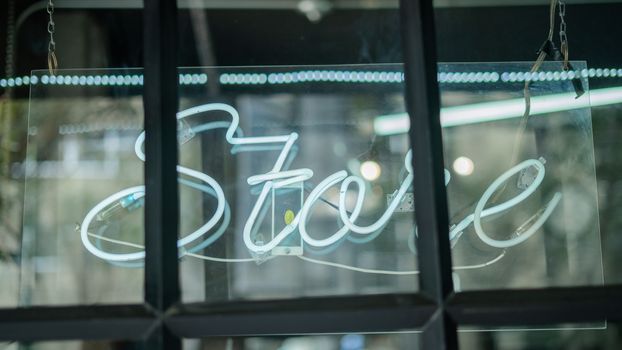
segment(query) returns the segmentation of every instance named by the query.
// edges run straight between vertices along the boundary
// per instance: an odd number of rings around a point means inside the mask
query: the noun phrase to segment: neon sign
[[[248,186],[261,186],[261,190],[243,227],[243,242],[250,253],[256,256],[268,256],[297,230],[304,245],[320,248],[332,246],[349,235],[368,237],[382,230],[389,221],[411,186],[413,181],[412,152],[408,152],[404,158],[404,166],[407,174],[382,215],[371,224],[363,226],[357,223],[365,200],[365,180],[344,170],[339,171],[322,180],[304,199],[301,193],[301,207],[297,214],[289,213],[285,227],[274,233],[268,242],[255,241],[253,235],[262,216],[261,211],[273,190],[299,186],[301,190],[303,183],[313,177],[313,170],[308,168],[289,169],[289,160],[299,135],[294,132],[286,135],[245,137],[239,126],[240,115],[234,107],[221,103],[210,103],[183,110],[176,115],[179,121],[192,116],[213,112],[225,112],[231,117],[231,122],[214,121],[192,128],[190,137],[197,133],[220,128],[226,128],[225,140],[240,152],[261,150],[268,146],[281,148],[279,154],[271,170],[265,173],[251,176],[247,179]],[[511,168],[493,181],[477,202],[474,212],[450,228],[450,239],[455,240],[472,224],[478,238],[487,245],[497,248],[506,249],[522,243],[534,235],[549,218],[561,200],[561,193],[555,193],[545,206],[516,231],[516,236],[505,240],[493,239],[483,228],[481,219],[493,215],[505,213],[524,201],[536,191],[545,177],[545,165],[542,159],[528,159]],[[180,174],[198,180],[199,184],[179,178],[181,183],[203,191],[216,198],[217,204],[213,215],[196,230],[182,236],[177,243],[183,257],[186,253],[185,247],[202,239],[210,244],[219,238],[229,222],[230,210],[221,185],[206,173],[178,165],[177,170]],[[104,251],[91,242],[89,228],[95,220],[103,220],[115,207],[127,210],[140,206],[145,193],[145,186],[134,186],[112,194],[93,207],[85,216],[80,227],[81,240],[87,250],[99,258],[113,262],[137,261],[145,257],[144,250],[130,253],[112,253]],[[340,184],[338,210],[341,227],[326,238],[314,238],[307,226],[315,204],[332,187]],[[535,172],[535,176],[518,195],[499,204],[486,208],[493,194],[513,176],[526,171]],[[143,131],[136,140],[134,149],[138,158],[144,161],[145,157],[142,147],[145,136]],[[349,208],[346,202],[347,195],[353,193],[356,199],[353,208]],[[445,169],[445,184],[450,183],[449,172]],[[302,255],[302,249],[292,254]],[[220,221],[221,227],[212,232]],[[241,261],[252,261],[255,259],[237,259]],[[220,259],[224,261],[232,261],[236,259]]]

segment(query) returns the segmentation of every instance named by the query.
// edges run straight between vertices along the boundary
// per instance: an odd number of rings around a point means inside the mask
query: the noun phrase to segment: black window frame
[[[458,349],[457,328],[461,326],[532,326],[603,321],[622,322],[622,285],[514,290],[497,290],[453,292],[451,254],[449,246],[447,201],[443,177],[443,150],[439,115],[440,111],[434,21],[432,0],[400,0],[400,16],[406,87],[405,98],[412,127],[409,134],[413,147],[413,163],[419,164],[414,180],[416,196],[416,221],[421,234],[418,238],[420,277],[420,291],[416,293],[302,298],[298,299],[185,304],[181,302],[176,235],[170,234],[178,231],[177,148],[175,116],[178,104],[176,51],[174,47],[177,36],[177,0],[144,0],[144,98],[146,140],[145,185],[145,233],[146,251],[144,304],[140,305],[105,305],[0,309],[0,341],[17,341],[121,339],[141,341],[150,349],[181,350],[183,338],[200,338],[214,336],[244,336],[268,334],[305,334],[359,332],[385,332],[422,329],[422,349]]]

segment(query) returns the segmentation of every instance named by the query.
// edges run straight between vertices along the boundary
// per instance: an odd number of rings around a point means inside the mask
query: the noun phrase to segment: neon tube
[[[258,217],[262,220],[265,212],[263,208],[269,193],[274,189],[303,182],[313,177],[313,171],[307,168],[288,170],[289,165],[293,159],[292,153],[299,135],[295,132],[287,135],[252,137],[244,137],[239,125],[239,114],[232,106],[220,103],[211,103],[190,108],[177,113],[178,120],[202,113],[214,111],[227,112],[231,117],[231,122],[212,122],[192,128],[192,132],[201,132],[217,128],[226,128],[226,141],[235,147],[242,145],[247,148],[238,150],[239,152],[265,150],[266,145],[282,144],[280,153],[272,169],[266,173],[250,176],[246,181],[251,186],[262,185],[258,197],[244,226],[243,233],[243,241],[250,251],[259,254],[266,254],[279,245],[285,238],[298,228],[304,243],[316,247],[325,247],[337,243],[351,231],[361,235],[366,235],[379,232],[388,222],[411,185],[413,180],[412,151],[408,152],[404,159],[404,166],[408,174],[401,184],[398,191],[385,211],[377,221],[367,226],[359,226],[354,223],[359,217],[365,197],[365,180],[355,175],[348,176],[347,171],[339,171],[320,182],[312,191],[293,220],[268,242],[259,244],[252,239]],[[480,218],[506,211],[520,203],[533,193],[540,185],[544,176],[544,164],[537,160],[528,160],[512,168],[495,180],[478,203],[475,213],[470,215],[452,229],[449,235],[452,239],[474,222],[478,236],[486,243],[494,247],[507,247],[521,243],[535,233],[548,218],[559,201],[561,194],[556,194],[538,220],[518,239],[503,241],[492,240],[482,231]],[[330,237],[323,239],[315,239],[310,236],[306,226],[314,205],[328,189],[342,181],[339,198],[339,217],[344,225]],[[118,254],[105,252],[94,246],[89,240],[88,228],[95,217],[109,206],[130,195],[136,200],[144,196],[144,186],[135,186],[113,194],[99,203],[88,212],[81,225],[81,239],[87,250],[99,258],[112,261],[130,261],[144,258],[144,251],[132,253]],[[207,184],[200,189],[211,188],[218,204],[213,216],[202,226],[178,240],[178,247],[182,248],[204,236],[208,232],[220,221],[227,207],[227,203],[221,186],[210,176],[202,172],[177,165],[178,172]],[[531,166],[537,167],[538,175],[525,191],[513,198],[501,204],[484,210],[484,206],[499,185],[516,173]],[[346,196],[351,183],[357,183],[356,203],[351,215],[346,210]],[[143,131],[136,139],[134,150],[138,158],[144,161],[145,157],[142,147],[145,135]],[[450,181],[450,174],[445,168],[445,185]],[[268,150],[274,149],[271,145]]]
[[[533,166],[538,170],[537,178],[522,192],[506,204],[514,200],[516,204],[525,199],[533,193],[543,180],[545,172],[544,164],[538,160],[532,159],[523,162],[515,166],[496,179],[486,190],[478,202],[473,215],[473,221],[475,230],[478,237],[484,242],[492,247],[501,248],[508,248],[514,246],[523,242],[532,236],[544,223],[555,209],[561,198],[561,193],[556,193],[548,204],[546,209],[542,215],[528,230],[517,237],[505,240],[498,240],[490,238],[484,231],[481,224],[482,213],[485,205],[499,187],[511,177],[526,168]],[[504,209],[499,209],[498,212]]]
[[[339,210],[340,218],[346,227],[352,231],[359,234],[368,234],[378,230],[385,226],[402,200],[408,189],[411,185],[413,180],[412,169],[412,151],[409,151],[405,158],[405,166],[408,172],[407,176],[401,185],[398,192],[394,197],[386,210],[380,218],[374,223],[364,227],[356,225],[348,218],[346,211],[346,193],[351,182],[356,182],[359,190],[358,193],[357,201],[364,197],[364,191],[363,180],[355,176],[351,176],[345,179],[341,187],[339,205]]]
[[[127,261],[143,259],[145,256],[144,250],[140,252],[120,254],[104,252],[96,247],[90,242],[88,232],[88,227],[97,214],[110,205],[129,195],[140,195],[144,196],[144,186],[135,186],[120,191],[110,196],[103,200],[90,210],[85,217],[80,227],[80,232],[82,243],[89,252],[102,259],[112,261]]]
[[[524,98],[513,99],[442,108],[440,116],[442,127],[448,127],[523,117],[524,112]],[[578,99],[575,98],[575,93],[565,93],[531,97],[531,115],[538,115],[550,113],[622,103],[622,87],[616,87],[592,90]],[[406,133],[409,129],[410,125],[407,113],[390,114],[374,118],[374,130],[377,135],[390,135]]]
[[[506,211],[519,204],[530,196],[542,182],[545,174],[545,170],[544,163],[539,160],[533,159],[522,162],[519,164],[507,171],[498,178],[492,183],[496,183],[499,181],[504,182],[510,177],[519,172],[530,167],[535,167],[538,172],[536,177],[526,190],[522,192],[518,195],[502,203],[487,209],[481,211],[480,217],[485,217],[497,214]],[[467,228],[475,219],[475,214],[471,214],[464,219],[453,228],[450,231],[450,239],[454,239],[459,234]]]
[[[312,238],[308,233],[306,227],[307,220],[313,207],[318,199],[322,196],[327,189],[343,180],[347,178],[347,172],[343,170],[328,177],[319,184],[309,195],[301,210],[301,215],[299,227],[300,234],[304,241],[309,244],[316,247],[323,247],[331,245],[337,242],[341,239],[348,233],[349,229],[347,226],[343,226],[335,233],[331,236],[327,238],[319,240]],[[349,219],[354,221],[358,218],[363,204],[364,195],[358,195],[355,207]],[[364,192],[364,183],[362,179],[358,178],[359,191]]]

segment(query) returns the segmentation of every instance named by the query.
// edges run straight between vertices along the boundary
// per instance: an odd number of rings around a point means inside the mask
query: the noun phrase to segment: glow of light
[[[367,180],[368,181],[374,181],[378,179],[380,177],[381,173],[381,168],[380,166],[377,162],[369,160],[364,162],[363,162],[360,167],[360,172],[363,178]]]
[[[546,206],[546,208],[534,223],[526,230],[519,235],[513,237],[505,240],[498,240],[492,238],[483,230],[481,220],[484,208],[488,201],[503,183],[504,183],[514,175],[527,168],[533,166],[538,170],[538,174],[534,181],[526,189],[513,199],[522,201],[533,193],[541,183],[545,174],[544,164],[538,160],[531,159],[523,162],[515,166],[496,179],[487,189],[477,203],[473,216],[473,223],[477,236],[485,243],[493,247],[503,249],[515,246],[527,240],[539,230],[558,205],[561,198],[561,193],[556,192]]]
[[[277,84],[287,84],[311,82],[368,83],[401,83],[404,79],[404,74],[400,72],[382,71],[370,71],[308,70],[283,73],[272,73],[268,75],[264,73],[222,73],[219,78],[221,84],[249,85]],[[437,76],[438,83],[449,84],[494,83],[500,82],[549,81],[571,80],[578,77],[589,78],[613,78],[622,77],[622,68],[593,68],[573,71],[512,72],[440,72]],[[79,86],[90,85],[116,85],[120,86],[143,85],[143,74],[137,75],[116,75],[61,76],[43,79],[46,75],[41,75],[41,83],[48,84]],[[34,74],[29,81],[25,77],[0,79],[0,87],[4,88],[8,87],[38,84],[39,80]],[[207,82],[207,74],[179,74],[179,81],[181,85],[201,85]]]
[[[375,118],[373,122],[373,127],[376,134],[382,136],[392,135],[405,133],[409,130],[410,122],[407,113],[400,113],[398,114],[386,115],[380,116]]]
[[[509,210],[527,199],[540,185],[545,175],[545,167],[543,161],[536,159],[529,159],[515,166],[504,173],[493,182],[478,202],[475,212],[469,215],[450,229],[450,239],[454,239],[473,223],[479,221],[479,232],[476,226],[476,232],[479,238],[487,244],[499,248],[499,242],[487,236],[481,228],[481,218],[501,213]],[[498,188],[502,184],[515,174],[523,170],[532,167],[537,170],[537,175],[533,182],[521,193],[504,202],[485,209],[482,208]],[[531,236],[541,227],[558,203],[562,194],[556,193],[548,204],[547,208],[540,218],[530,227],[529,231]],[[500,243],[506,248],[523,243],[529,236],[525,237],[522,234],[514,238]],[[483,202],[481,208],[478,206]]]
[[[462,156],[456,159],[453,164],[453,168],[456,173],[463,176],[468,176],[472,174],[474,169],[474,164],[473,162],[470,158]]]
[[[441,113],[441,126],[450,127],[468,124],[480,123],[522,117],[525,107],[523,98],[513,99],[442,108]],[[574,92],[533,97],[531,99],[531,115],[539,115],[557,112],[622,103],[622,87],[616,87],[593,90],[577,99]],[[377,135],[391,135],[405,133],[409,130],[410,122],[406,112],[376,117],[374,121],[374,130]]]
[[[354,232],[360,234],[368,234],[380,230],[389,220],[406,193],[412,184],[413,177],[412,160],[412,151],[408,151],[404,160],[404,164],[408,174],[401,184],[397,192],[381,217],[375,222],[367,226],[359,226],[354,223],[352,219],[348,217],[346,210],[345,195],[347,193],[350,183],[356,183],[358,188],[358,200],[363,200],[365,193],[365,187],[362,179],[356,176],[348,176],[342,183],[340,191],[339,206],[339,212],[341,220],[346,228]]]
[[[313,170],[305,168],[289,170],[285,163],[298,137],[297,133],[293,132],[288,135],[244,137],[238,132],[239,114],[232,106],[220,103],[211,103],[190,108],[177,113],[177,118],[181,119],[206,112],[217,111],[229,113],[231,119],[231,123],[213,122],[199,126],[203,131],[223,127],[227,129],[225,137],[230,145],[247,145],[284,144],[272,170],[266,173],[251,176],[246,180],[249,185],[264,185],[247,219],[243,229],[243,242],[252,253],[267,254],[298,228],[302,239],[306,244],[317,247],[324,247],[334,244],[350,232],[362,235],[368,235],[382,229],[391,218],[397,207],[412,184],[413,177],[412,158],[412,151],[407,152],[404,161],[404,167],[408,173],[380,218],[366,226],[360,226],[355,223],[364,202],[366,185],[363,178],[340,171],[328,177],[315,187],[304,202],[299,213],[277,234],[268,242],[253,242],[252,233],[258,220],[262,220],[264,214],[260,214],[269,193],[274,189],[304,182],[313,176]],[[337,232],[322,239],[314,239],[307,231],[307,222],[316,201],[331,187],[341,182],[338,210],[343,225]],[[110,261],[130,261],[144,258],[144,250],[121,254],[104,252],[90,242],[88,228],[100,212],[130,195],[135,199],[144,197],[144,186],[134,186],[113,194],[96,205],[88,212],[80,226],[80,236],[85,248],[95,256]],[[449,238],[454,238],[472,223],[478,224],[480,218],[509,210],[530,195],[540,184],[544,175],[544,164],[538,160],[528,160],[511,169],[494,182],[489,188],[496,189],[501,182],[524,168],[534,166],[538,171],[538,176],[528,189],[513,198],[495,206],[477,211],[468,216],[451,230]],[[206,184],[201,187],[210,188],[218,203],[217,208],[211,218],[195,231],[184,236],[177,241],[178,248],[182,248],[204,236],[221,218],[227,205],[221,185],[207,174],[177,165],[177,171],[187,177],[194,178]],[[524,234],[531,236],[547,220],[559,201],[561,195],[557,193],[542,215]],[[369,180],[377,179],[382,171],[376,162],[368,161],[361,166],[361,175]],[[356,203],[351,212],[347,211],[346,196],[352,183],[356,184]],[[484,233],[478,232],[484,242],[494,246],[498,243],[507,248],[520,243],[525,239],[489,243]],[[138,137],[135,143],[135,152],[139,159],[145,159],[142,149],[145,135],[143,131]],[[486,203],[489,197],[483,196],[480,202]],[[450,180],[446,170],[446,183]]]

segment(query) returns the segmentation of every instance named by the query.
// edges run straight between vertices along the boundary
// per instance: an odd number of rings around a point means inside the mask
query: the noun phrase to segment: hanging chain
[[[565,1],[559,0],[559,8],[560,26],[559,39],[560,37],[561,52],[563,56],[564,62],[564,69],[568,71],[569,65],[568,67],[569,55],[568,43],[567,34],[567,25],[565,20],[566,12],[566,5]]]
[[[48,47],[48,67],[50,75],[55,75],[58,68],[58,63],[57,58],[55,53],[56,49],[56,44],[54,40],[55,27],[55,23],[53,19],[54,7],[53,0],[48,0],[47,7],[47,12],[49,15],[49,20],[47,26],[47,30],[50,36]]]

